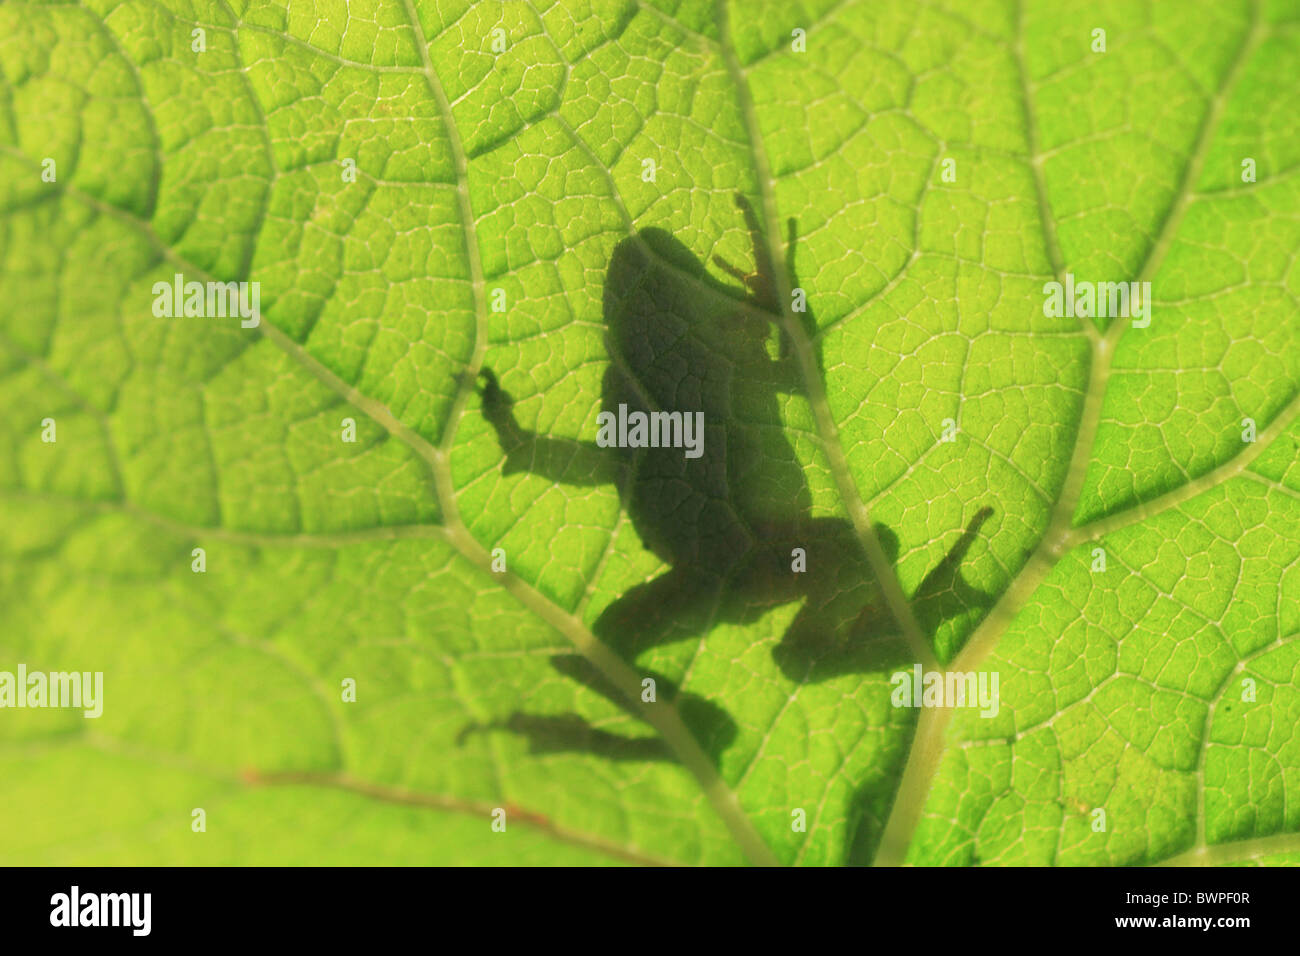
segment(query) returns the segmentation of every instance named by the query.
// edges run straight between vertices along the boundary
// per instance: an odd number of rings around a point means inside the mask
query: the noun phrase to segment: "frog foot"
[[[505,429],[511,429],[514,424],[514,399],[501,388],[493,369],[485,368],[479,372],[478,377],[484,384],[476,390],[480,396],[484,416],[499,432]]]

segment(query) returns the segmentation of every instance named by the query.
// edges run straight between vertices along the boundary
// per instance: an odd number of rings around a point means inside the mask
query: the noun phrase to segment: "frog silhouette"
[[[609,365],[602,381],[602,410],[616,417],[660,413],[703,414],[703,440],[699,448],[602,446],[596,442],[537,434],[518,424],[513,402],[489,367],[480,372],[482,409],[503,447],[506,474],[524,471],[571,486],[615,485],[642,543],[670,567],[612,602],[593,624],[594,633],[629,659],[657,643],[702,636],[719,623],[750,623],[780,605],[803,602],[773,654],[784,674],[806,682],[909,659],[851,524],[842,518],[813,517],[813,497],[782,417],[782,401],[803,389],[803,380],[782,315],[770,254],[752,206],[739,195],[755,267],[747,272],[716,256],[719,269],[741,282],[738,290],[714,278],[683,244],[663,230],[648,228],[617,243],[607,271],[603,299]],[[962,610],[992,598],[962,581],[958,564],[990,509],[982,509],[928,584],[945,588],[946,601],[928,600],[928,608]],[[799,288],[795,267],[795,223],[790,220],[788,246],[789,288]],[[878,524],[875,530],[892,561],[898,553],[897,537]],[[815,343],[812,312],[790,313]],[[821,375],[820,350],[814,358]]]

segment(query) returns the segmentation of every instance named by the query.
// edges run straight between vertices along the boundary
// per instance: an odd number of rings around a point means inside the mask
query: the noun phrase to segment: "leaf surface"
[[[85,0],[0,5],[0,669],[104,671],[105,713],[18,709],[0,713],[0,773],[14,820],[0,841],[5,863],[384,863],[991,864],[1294,863],[1300,840],[1300,464],[1300,270],[1299,9],[1293,1],[1171,4],[820,2],[754,5],[665,0],[493,4],[384,0],[289,5],[250,0]],[[619,381],[711,413],[704,454],[725,509],[698,511],[671,473],[636,464],[614,481],[583,457]],[[919,663],[927,670],[999,673],[999,712],[892,707],[890,676]],[[1151,284],[1151,324],[1044,314],[1044,284],[1066,278]],[[178,273],[197,281],[260,283],[262,321],[154,316],[154,287]],[[610,346],[621,323],[679,343],[651,356]],[[529,450],[512,454],[501,396]],[[787,570],[794,546],[808,551],[806,578]]]

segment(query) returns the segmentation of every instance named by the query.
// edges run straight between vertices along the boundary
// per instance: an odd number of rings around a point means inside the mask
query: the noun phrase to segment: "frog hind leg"
[[[626,659],[631,660],[646,649],[684,639],[703,636],[707,631],[710,609],[715,606],[722,584],[721,578],[711,579],[694,565],[684,565],[665,572],[657,577],[634,587],[613,602],[600,615],[592,628],[596,636]]]

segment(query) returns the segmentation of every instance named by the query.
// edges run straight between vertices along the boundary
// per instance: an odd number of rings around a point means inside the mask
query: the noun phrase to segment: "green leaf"
[[[8,815],[0,862],[28,864],[282,863],[1295,864],[1300,847],[1300,339],[1299,8],[1294,1],[1098,4],[593,0],[512,4],[373,0],[308,5],[242,0],[22,0],[0,5],[0,671],[103,672],[103,716],[71,708],[0,708],[0,772]],[[705,414],[703,450],[597,447],[598,414],[618,408]],[[1150,282],[1150,323],[1046,313],[1045,283]],[[261,319],[157,315],[155,288],[185,281],[258,283]],[[915,666],[1000,677],[997,710],[893,705]]]

